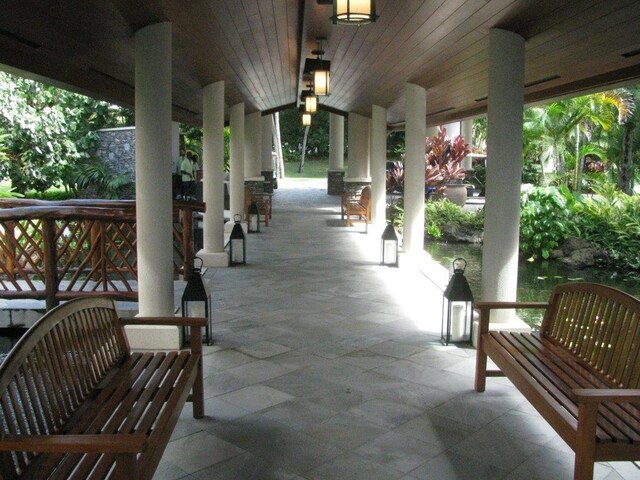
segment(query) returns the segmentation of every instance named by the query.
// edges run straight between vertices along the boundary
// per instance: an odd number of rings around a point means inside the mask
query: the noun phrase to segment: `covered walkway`
[[[260,234],[247,237],[247,266],[206,271],[205,278],[213,290],[215,344],[206,350],[205,368],[206,419],[194,421],[187,405],[155,477],[159,480],[190,478],[229,480],[307,479],[312,480],[479,479],[571,479],[574,455],[506,379],[492,379],[484,395],[473,392],[474,350],[452,346],[444,347],[439,343],[441,291],[411,264],[398,269],[379,267],[379,238],[363,234],[363,224],[345,228],[339,218],[339,198],[327,196],[325,181],[285,180],[275,195],[273,223]],[[597,464],[595,478],[608,480],[640,478],[640,471],[633,463]]]

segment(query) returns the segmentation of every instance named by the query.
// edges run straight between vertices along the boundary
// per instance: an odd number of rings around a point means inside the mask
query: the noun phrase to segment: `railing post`
[[[46,306],[47,310],[54,308],[57,304],[56,295],[58,291],[58,281],[56,255],[57,251],[55,240],[55,219],[44,219],[43,217],[42,222],[43,250],[44,258]]]

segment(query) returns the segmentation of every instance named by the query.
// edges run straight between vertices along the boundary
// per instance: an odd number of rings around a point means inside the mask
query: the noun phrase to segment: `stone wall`
[[[134,186],[135,178],[135,146],[136,142],[135,133],[135,127],[117,128],[103,129],[98,131],[100,142],[96,154],[100,158],[115,172],[119,174],[124,173],[128,175],[132,183],[131,188],[124,192],[124,198],[135,198],[135,192]]]

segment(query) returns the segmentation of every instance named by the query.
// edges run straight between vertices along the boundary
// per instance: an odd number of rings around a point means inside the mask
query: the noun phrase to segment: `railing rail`
[[[60,301],[87,295],[98,295],[123,300],[137,300],[137,254],[135,201],[85,200],[73,200],[54,202],[17,199],[0,199],[0,299],[44,299],[48,310]],[[190,276],[193,266],[192,218],[194,212],[203,212],[205,207],[203,203],[175,201],[173,205],[173,257],[175,273]]]

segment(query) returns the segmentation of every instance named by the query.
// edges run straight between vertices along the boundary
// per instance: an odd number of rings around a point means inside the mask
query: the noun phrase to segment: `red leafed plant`
[[[447,184],[455,183],[464,179],[466,174],[465,169],[460,165],[464,158],[468,155],[470,151],[462,136],[457,136],[452,140],[446,136],[446,128],[439,128],[437,134],[432,137],[427,137],[425,144],[425,186],[430,187],[435,187],[435,193],[441,193],[445,189]]]

